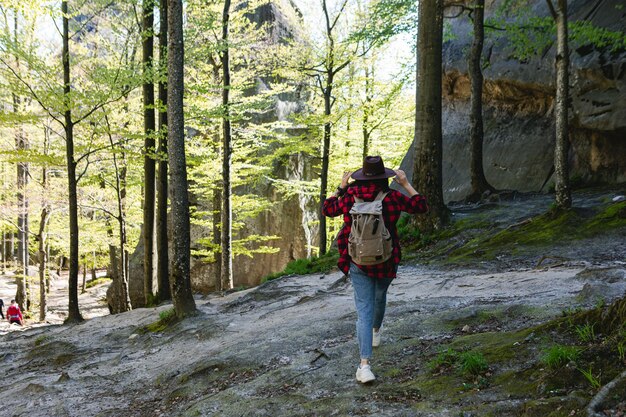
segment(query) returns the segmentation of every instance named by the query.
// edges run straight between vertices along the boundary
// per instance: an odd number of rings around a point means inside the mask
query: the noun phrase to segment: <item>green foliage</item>
[[[314,257],[307,259],[298,259],[288,263],[284,270],[264,277],[261,282],[265,282],[287,275],[303,275],[315,273],[327,273],[335,267],[338,260],[339,255],[337,251],[330,251],[320,257]]]
[[[504,35],[507,39],[512,51],[512,55],[519,60],[524,61],[544,53],[552,46],[556,38],[556,30],[554,19],[550,16],[535,16],[528,7],[527,3],[516,0],[501,3],[497,14],[485,20],[486,35],[500,38]],[[572,48],[576,48],[586,45],[590,45],[598,49],[614,53],[626,50],[626,33],[622,31],[611,31],[594,25],[586,20],[568,21],[569,42]],[[512,15],[516,16],[513,20],[507,17]]]
[[[561,210],[554,208],[545,213],[515,227],[511,227],[491,233],[485,233],[469,241],[465,245],[450,252],[450,260],[456,261],[469,256],[473,259],[477,257],[491,257],[506,250],[515,251],[521,251],[524,247],[533,246],[540,247],[598,235],[626,227],[626,202],[619,202],[606,205],[599,208],[595,214],[586,211],[573,209]]]
[[[442,371],[448,369],[457,368],[459,372],[466,376],[479,376],[488,370],[489,366],[483,354],[479,352],[470,351],[460,352],[450,347],[439,351],[435,358],[428,363],[428,368],[434,372]]]
[[[159,320],[155,322],[138,329],[140,333],[158,333],[162,332],[166,330],[171,326],[179,321],[174,308],[170,308],[162,311],[159,314]]]
[[[579,325],[575,326],[574,330],[579,340],[583,343],[589,343],[595,340],[594,324],[587,323],[583,325]]]
[[[90,280],[86,282],[86,288],[91,288],[102,284],[109,283],[112,281],[111,278],[105,277],[101,277],[103,278],[98,278],[94,280]]]
[[[34,341],[34,346],[37,346],[35,347],[42,345],[51,341],[53,339],[49,336],[45,335],[39,335]]]
[[[351,40],[356,41],[360,41],[365,40],[374,43],[383,44],[394,36],[403,33],[409,32],[415,35],[417,28],[417,11],[418,3],[411,0],[381,0],[373,3],[373,6],[369,13],[363,26],[355,30],[351,35]]]
[[[477,376],[487,371],[489,367],[487,362],[482,353],[469,351],[460,354],[459,359],[460,368],[463,374],[468,375]]]
[[[626,353],[626,339],[625,339],[617,342],[616,348],[618,353],[618,356],[621,361],[624,361],[626,357],[625,355]]]
[[[172,307],[171,309],[167,309],[160,312],[159,315],[159,320],[163,322],[169,322],[174,320],[176,316],[176,312]]]
[[[578,368],[578,369],[584,376],[591,386],[591,387],[595,389],[599,389],[601,386],[601,382],[598,376],[593,375],[592,367],[590,365],[588,369]]]
[[[541,359],[544,364],[552,369],[556,369],[562,367],[571,362],[577,361],[580,356],[580,351],[578,348],[571,346],[565,346],[556,344],[558,345],[551,346],[544,354]]]
[[[439,371],[445,369],[451,368],[455,366],[459,359],[459,353],[455,350],[451,348],[447,348],[439,351],[435,358],[431,360],[428,364],[428,368],[432,371]]]

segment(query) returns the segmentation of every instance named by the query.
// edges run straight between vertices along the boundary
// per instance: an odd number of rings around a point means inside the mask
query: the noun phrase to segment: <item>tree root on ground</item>
[[[621,380],[626,379],[626,370],[619,375],[600,389],[600,391],[594,396],[590,402],[587,407],[587,417],[606,417],[603,413],[596,412],[596,410],[605,399],[606,399],[610,392]]]

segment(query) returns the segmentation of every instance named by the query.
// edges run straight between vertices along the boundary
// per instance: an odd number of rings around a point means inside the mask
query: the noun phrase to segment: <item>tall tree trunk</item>
[[[95,250],[92,253],[92,257],[91,274],[92,280],[96,280],[97,278],[97,254]]]
[[[333,99],[332,94],[334,87],[334,78],[337,73],[350,64],[350,60],[347,60],[340,64],[335,63],[335,42],[333,31],[338,20],[339,15],[332,19],[328,13],[327,0],[322,0],[322,7],[326,23],[326,40],[328,43],[328,49],[324,66],[325,79],[323,84],[320,79],[319,83],[324,99],[324,111],[325,119],[321,152],[322,156],[322,164],[320,176],[321,183],[320,190],[320,198],[318,215],[320,220],[319,245],[319,256],[324,255],[327,250],[327,240],[326,219],[322,212],[323,201],[326,199],[328,183],[329,160],[332,125],[330,118],[333,105]],[[343,13],[348,0],[344,0],[341,4],[339,13]]]
[[[327,80],[324,92],[324,112],[326,119],[324,126],[322,148],[322,165],[320,177],[321,181],[320,192],[320,206],[319,210],[320,226],[320,231],[319,254],[321,256],[327,253],[327,235],[326,218],[322,212],[322,205],[327,196],[328,180],[329,161],[331,134],[332,125],[329,119],[332,111],[332,94],[334,78],[334,73],[331,65],[331,70],[327,71]]]
[[[160,74],[158,87],[159,111],[159,158],[157,222],[157,268],[158,298],[160,302],[170,299],[169,266],[167,210],[168,206],[168,176],[167,145],[167,87],[164,77],[167,71],[167,0],[160,0],[159,59],[159,68]]]
[[[372,96],[374,67],[368,64],[365,68],[365,100],[363,108],[362,130],[363,136],[363,153],[362,151],[363,161],[367,155],[368,157],[371,139],[370,120]]]
[[[9,260],[11,261],[15,259],[15,233],[11,232],[8,234],[10,235],[9,244]]]
[[[109,246],[109,261],[110,265],[109,276],[115,284],[120,278],[119,273],[119,261],[117,255],[116,247],[113,242],[114,235],[112,226],[110,218],[107,217],[105,221],[106,231],[107,229],[107,235],[110,241]]]
[[[47,242],[47,237],[48,223],[51,213],[51,207],[49,206],[47,196],[49,191],[48,186],[48,173],[47,164],[44,164],[42,171],[42,209],[38,235],[39,263],[39,276],[40,280],[39,284],[40,294],[40,308],[39,321],[45,321],[47,310],[47,295],[49,292],[49,267],[48,262],[49,256]],[[45,157],[49,155],[49,129],[45,126],[44,133],[44,144],[43,149]]]
[[[471,154],[470,161],[471,193],[467,200],[474,201],[480,201],[482,194],[486,191],[494,192],[494,188],[486,180],[483,167],[483,140],[484,136],[483,127],[482,107],[483,75],[481,65],[481,61],[484,39],[484,0],[475,0],[473,11],[473,41],[470,54],[468,68],[471,88],[470,131]]]
[[[144,121],[144,184],[143,219],[144,269],[144,298],[146,306],[150,306],[154,300],[153,281],[154,283],[155,213],[155,132],[156,126],[154,105],[155,105],[153,76],[154,26],[154,0],[143,0],[142,50],[143,76],[143,99]]]
[[[120,271],[121,281],[120,293],[122,302],[123,311],[130,311],[132,308],[129,292],[129,254],[127,248],[126,221],[125,212],[127,167],[125,161],[122,168],[118,171],[116,166],[116,177],[118,193],[118,216],[120,247],[120,263],[121,267]],[[125,158],[125,154],[123,153],[121,158]]]
[[[222,185],[223,189],[222,196],[221,227],[221,261],[220,278],[222,288],[231,289],[234,287],[232,268],[232,217],[231,196],[232,192],[231,183],[231,160],[232,156],[230,110],[229,107],[229,94],[231,86],[230,78],[229,41],[229,24],[230,0],[225,0],[222,19],[222,38],[224,49],[221,54],[223,77],[222,102],[224,115],[223,122],[223,156]]]
[[[8,261],[10,261],[10,254],[8,249],[9,245],[8,245],[6,229],[4,225],[2,227],[2,274],[6,274],[7,272]],[[7,175],[6,164],[3,160],[2,165],[2,180],[3,184],[2,188],[3,194],[3,202],[4,204],[4,199],[7,194]]]
[[[62,57],[63,67],[63,79],[64,127],[66,139],[66,156],[68,179],[69,223],[70,245],[68,288],[69,298],[67,323],[79,322],[83,320],[79,310],[78,299],[79,250],[78,205],[76,167],[76,162],[74,156],[74,124],[72,120],[70,95],[71,89],[69,43],[69,23],[68,0],[62,0],[63,30],[62,34],[63,40]]]
[[[554,159],[556,202],[557,207],[564,209],[571,207],[571,190],[569,182],[569,166],[568,159],[569,149],[568,126],[569,82],[569,57],[567,20],[567,0],[558,0],[556,12],[557,40],[556,67],[556,104],[555,108],[556,130],[556,138]],[[550,4],[552,0],[547,0]]]
[[[87,255],[85,252],[82,257],[83,263],[82,283],[81,288],[81,293],[85,293],[86,291],[86,286],[87,268],[88,270],[87,261]]]
[[[117,218],[119,230],[119,241],[120,255],[119,270],[116,271],[119,279],[116,290],[114,294],[118,298],[112,309],[114,313],[130,311],[132,307],[129,293],[128,254],[126,246],[127,241],[126,230],[125,204],[126,194],[126,183],[127,169],[125,148],[122,144],[120,155],[122,159],[122,167],[118,162],[117,153],[113,152],[113,158],[115,177],[115,187],[118,209]],[[112,149],[114,146],[113,137],[109,132],[109,141]],[[108,125],[108,118],[104,117]],[[112,230],[110,235],[112,237]]]
[[[39,256],[40,300],[40,309],[39,320],[43,322],[46,318],[47,306],[47,299],[46,282],[48,274],[48,260],[46,248],[46,243],[47,235],[46,230],[51,211],[49,206],[45,205],[42,210],[38,237],[39,247]]]
[[[426,215],[416,216],[414,220],[420,229],[425,233],[429,233],[441,227],[447,219],[447,209],[444,203],[442,188],[442,48],[443,26],[443,0],[427,0],[419,2],[418,53],[417,78],[416,121],[415,136],[416,156],[414,164],[413,182],[417,185],[417,190],[428,197],[430,210]]]
[[[29,310],[29,305],[27,283],[29,259],[28,239],[29,235],[28,209],[29,203],[26,189],[27,190],[29,174],[29,165],[25,162],[17,162],[17,193],[18,215],[17,219],[18,239],[18,263],[22,268],[21,277],[18,281],[17,289],[15,298],[17,302],[22,310]],[[28,140],[21,125],[16,130],[15,140],[17,151],[25,151],[29,148]],[[21,99],[15,92],[13,95],[13,112],[17,115],[20,111]],[[14,43],[18,45],[18,12],[14,9]],[[16,67],[19,72],[20,65],[19,58],[15,55]]]
[[[213,207],[213,242],[216,248],[221,248],[221,222],[222,204],[222,196],[223,188],[220,186],[216,186],[213,190],[213,197],[212,201]],[[220,292],[224,291],[224,284],[221,278],[222,278],[221,272],[222,268],[221,259],[222,261],[221,253],[221,249],[220,249],[218,254],[216,254],[216,270],[215,277],[216,275],[215,291]],[[219,153],[219,145],[217,148]]]
[[[196,309],[191,289],[190,276],[190,230],[188,188],[184,135],[184,117],[183,106],[184,84],[184,57],[182,0],[169,0],[168,5],[168,107],[168,154],[170,174],[170,180],[172,220],[172,239],[173,249],[171,271],[171,289],[173,302],[176,314],[180,318],[195,313]]]

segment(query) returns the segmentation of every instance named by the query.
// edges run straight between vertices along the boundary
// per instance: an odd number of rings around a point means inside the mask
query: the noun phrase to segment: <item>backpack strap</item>
[[[376,197],[373,201],[380,201],[384,199],[385,197],[389,192],[387,191],[388,192],[379,191]]]

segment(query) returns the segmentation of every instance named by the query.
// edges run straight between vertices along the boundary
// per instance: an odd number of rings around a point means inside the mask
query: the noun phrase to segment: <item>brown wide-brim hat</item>
[[[379,156],[366,156],[363,163],[363,168],[357,170],[350,176],[355,180],[368,180],[383,179],[390,178],[396,176],[396,172],[385,167],[382,158]]]

